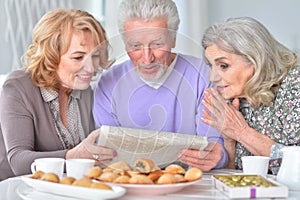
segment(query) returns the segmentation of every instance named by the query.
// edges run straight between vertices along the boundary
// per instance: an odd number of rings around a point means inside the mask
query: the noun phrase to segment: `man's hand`
[[[182,162],[190,166],[199,168],[204,171],[208,171],[215,167],[221,158],[222,150],[222,145],[216,142],[210,142],[207,147],[203,150],[188,149],[184,149],[181,153],[179,157]]]

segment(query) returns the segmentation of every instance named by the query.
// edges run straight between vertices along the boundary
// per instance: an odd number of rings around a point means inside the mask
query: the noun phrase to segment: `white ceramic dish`
[[[38,191],[29,186],[25,184],[21,184],[16,188],[16,192],[21,199],[26,200],[74,200],[74,198],[73,197],[69,197],[61,196],[49,193],[43,192]]]
[[[29,186],[33,188],[34,190],[48,193],[65,197],[70,197],[80,199],[93,200],[108,199],[112,199],[120,197],[124,195],[126,191],[123,187],[112,184],[108,184],[112,187],[112,190],[106,190],[90,188],[83,187],[77,186],[67,185],[39,180],[30,178],[27,176],[21,176],[22,180]]]
[[[116,185],[126,188],[126,194],[130,195],[147,196],[151,195],[152,196],[163,195],[176,192],[181,190],[186,187],[197,183],[202,180],[198,180],[194,181],[181,183],[171,184],[116,184]]]

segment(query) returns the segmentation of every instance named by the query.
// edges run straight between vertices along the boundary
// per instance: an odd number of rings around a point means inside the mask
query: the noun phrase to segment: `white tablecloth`
[[[215,173],[230,174],[238,172],[234,170],[215,170],[208,173],[204,173],[202,180],[199,183],[189,186],[178,192],[162,196],[132,196],[126,195],[118,199],[121,200],[138,200],[142,199],[149,200],[174,200],[205,199],[230,199],[220,191],[214,188],[212,182],[211,175]],[[19,193],[25,190],[30,190],[31,188],[23,183],[20,177],[11,178],[0,182],[0,200],[22,200],[18,193]],[[26,200],[28,199],[33,200],[51,200],[55,199],[64,200],[70,200],[71,198],[56,196],[51,194],[38,192],[34,195],[30,196],[29,194],[27,198],[22,198]],[[300,191],[289,191],[289,195],[288,200],[300,200]]]

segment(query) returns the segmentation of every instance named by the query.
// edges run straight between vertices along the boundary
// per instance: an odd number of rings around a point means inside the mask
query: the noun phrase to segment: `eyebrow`
[[[80,51],[74,51],[76,52],[72,52],[71,55],[74,54],[86,54],[86,52]]]
[[[161,35],[160,37],[157,38],[152,40],[152,42],[155,41],[162,39]]]
[[[224,59],[228,59],[225,57],[217,57],[219,58],[215,58],[214,61],[215,62],[217,62]]]

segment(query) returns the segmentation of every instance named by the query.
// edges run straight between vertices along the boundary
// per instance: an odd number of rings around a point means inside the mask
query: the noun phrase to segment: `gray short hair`
[[[255,71],[254,76],[249,80],[244,89],[245,94],[250,98],[246,98],[255,106],[258,106],[262,104],[267,105],[275,98],[275,94],[280,86],[280,83],[287,74],[290,69],[295,66],[297,62],[297,58],[296,54],[283,45],[274,38],[263,24],[253,18],[247,17],[240,17],[236,18],[230,18],[223,23],[213,25],[205,31],[202,41],[202,45],[204,49],[214,44],[224,51],[241,56],[245,61],[254,65]]]
[[[162,17],[166,18],[168,26],[168,29],[170,29],[176,33],[177,32],[180,21],[179,16],[176,5],[172,0],[124,0],[120,3],[118,19],[119,32],[122,34],[124,31],[124,23],[129,20],[133,18],[138,18],[146,20],[149,20],[157,18],[162,18]]]

